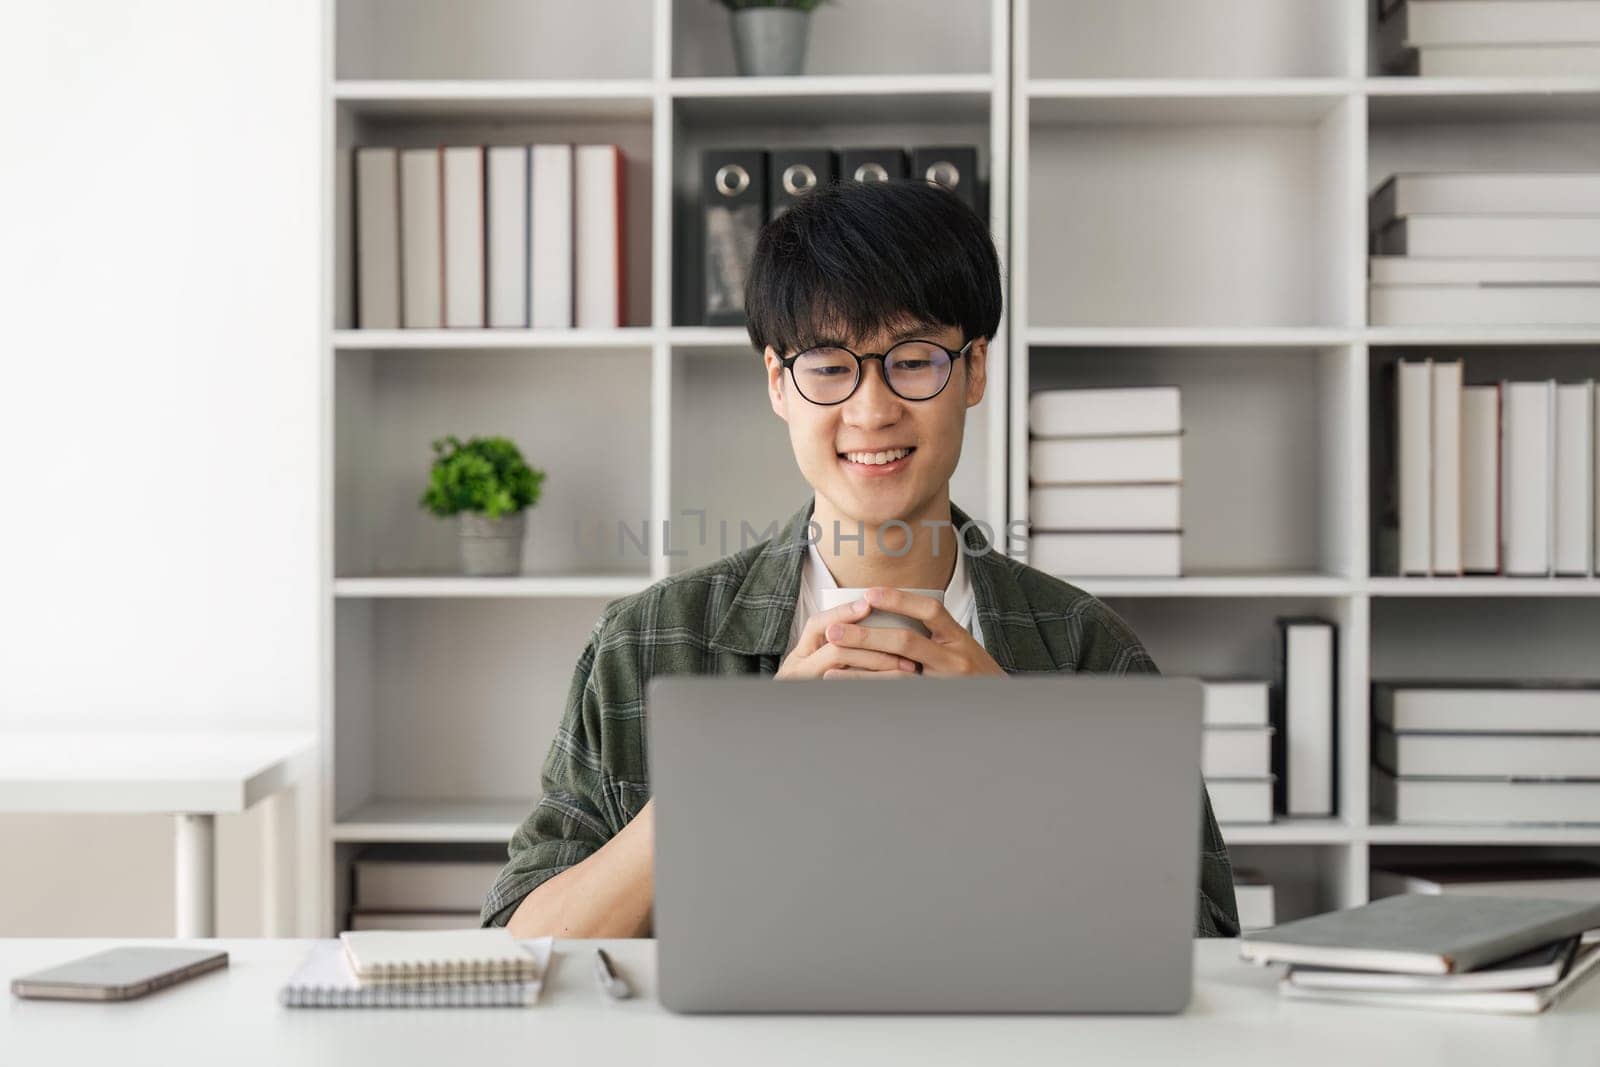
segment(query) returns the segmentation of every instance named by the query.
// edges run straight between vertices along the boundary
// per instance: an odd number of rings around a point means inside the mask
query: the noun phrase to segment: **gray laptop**
[[[766,677],[657,676],[647,686],[650,773],[656,804],[654,917],[662,1004],[679,1012],[1175,1012],[1190,999],[1200,826],[1202,685],[1194,679],[1066,675],[997,678],[779,681]]]

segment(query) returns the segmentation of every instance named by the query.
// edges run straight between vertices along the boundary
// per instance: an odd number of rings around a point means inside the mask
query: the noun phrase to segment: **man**
[[[481,910],[484,925],[508,925],[518,936],[643,937],[651,931],[653,808],[646,768],[644,688],[650,676],[682,673],[892,681],[905,677],[1053,672],[1154,673],[1157,668],[1128,626],[1111,609],[1079,589],[992,550],[982,529],[949,500],[949,480],[960,456],[966,411],[984,396],[989,342],[998,330],[1002,302],[998,257],[984,221],[948,192],[928,182],[837,183],[814,191],[762,230],[744,295],[751,341],[764,355],[770,404],[787,426],[797,465],[815,493],[776,537],[607,605],[578,660],[563,720],[542,768],[543,799],[510,841],[509,858]],[[1238,933],[1230,864],[1209,803],[1204,795],[1196,932],[1228,937]],[[858,626],[871,604],[919,618],[931,635]],[[865,600],[818,612],[818,590],[870,586]],[[900,589],[945,589],[944,603]]]

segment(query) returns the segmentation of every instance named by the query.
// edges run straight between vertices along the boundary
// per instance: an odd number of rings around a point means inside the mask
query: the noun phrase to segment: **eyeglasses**
[[[899,342],[885,353],[856,354],[848,349],[836,346],[815,347],[781,359],[782,365],[788,369],[797,391],[810,403],[826,406],[840,404],[850,398],[859,386],[864,375],[863,366],[867,360],[880,360],[885,383],[895,395],[910,401],[928,400],[938,395],[949,382],[954,362],[967,354],[975,337],[956,352],[930,340],[912,339]]]

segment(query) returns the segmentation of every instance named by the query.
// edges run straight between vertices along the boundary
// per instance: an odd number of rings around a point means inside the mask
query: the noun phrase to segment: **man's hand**
[[[775,674],[775,678],[861,677],[914,675],[917,666],[913,661],[886,651],[877,651],[863,647],[850,647],[829,641],[824,632],[833,624],[852,624],[868,614],[869,608],[865,601],[854,601],[813,615],[804,625],[799,641]]]
[[[933,598],[888,587],[872,587],[865,592],[865,599],[871,606],[916,619],[930,630],[928,638],[910,630],[864,627],[851,620],[830,621],[825,630],[826,638],[834,647],[898,656],[921,665],[924,676],[954,676],[1005,675],[1004,670],[973,637],[969,631],[956,622],[941,602]],[[841,671],[847,677],[866,676],[865,672]]]

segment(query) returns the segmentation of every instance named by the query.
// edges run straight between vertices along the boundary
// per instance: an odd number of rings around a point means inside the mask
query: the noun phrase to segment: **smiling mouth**
[[[851,462],[869,466],[883,466],[907,457],[916,451],[913,447],[874,451],[863,451],[841,452],[836,454],[841,458]]]

